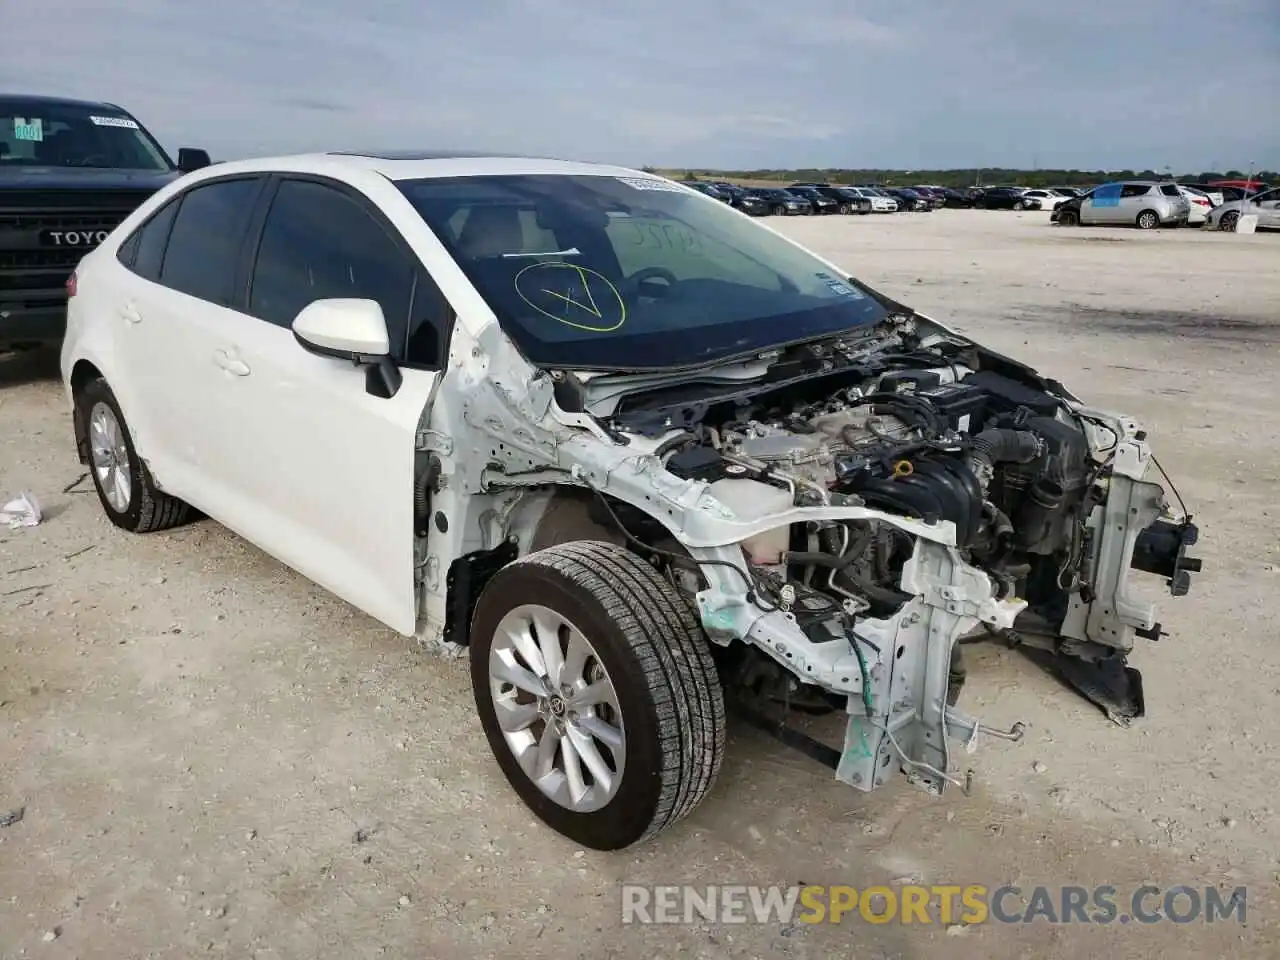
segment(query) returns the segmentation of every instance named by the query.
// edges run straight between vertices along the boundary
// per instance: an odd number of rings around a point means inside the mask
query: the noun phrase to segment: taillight
[[[65,287],[68,299],[75,296],[77,291],[77,274],[73,271],[71,275],[70,274],[65,282]]]

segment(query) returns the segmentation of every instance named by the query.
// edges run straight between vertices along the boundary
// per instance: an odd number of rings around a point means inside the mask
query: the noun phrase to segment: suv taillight
[[[70,274],[65,282],[66,293],[69,299],[75,297],[77,290],[77,276],[74,270],[71,276]]]

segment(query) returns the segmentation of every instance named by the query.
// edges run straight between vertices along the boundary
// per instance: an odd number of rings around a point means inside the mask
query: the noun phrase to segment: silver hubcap
[[[616,794],[624,773],[625,733],[616,691],[596,652],[581,631],[555,611],[539,605],[521,605],[507,613],[497,627],[489,655],[490,692],[503,738],[524,772],[544,794],[563,807],[580,813],[603,808]]]
[[[131,501],[131,465],[124,439],[124,432],[113,410],[104,403],[96,403],[92,410],[89,422],[89,436],[92,465],[104,496],[113,509],[121,513],[127,510]]]
[[[1149,228],[1153,227],[1156,219],[1154,215],[1150,214],[1143,214],[1139,221],[1142,227]]]

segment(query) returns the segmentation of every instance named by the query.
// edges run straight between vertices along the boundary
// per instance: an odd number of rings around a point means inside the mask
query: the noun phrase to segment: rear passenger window
[[[338,189],[311,181],[287,180],[280,185],[265,222],[253,272],[248,313],[270,323],[289,329],[300,310],[316,300],[330,298],[359,298],[376,300],[382,308],[394,354],[399,356],[406,341],[416,265],[365,207]]]
[[[1125,184],[1122,188],[1121,196],[1124,198],[1138,197],[1145,196],[1150,190],[1150,185],[1132,184]]]
[[[137,231],[130,242],[136,242],[136,252],[130,265],[134,272],[150,281],[158,281],[166,247],[178,207],[178,201],[174,200],[169,202]]]
[[[166,286],[200,299],[223,306],[231,306],[234,296],[235,276],[247,224],[261,184],[261,178],[244,178],[216,182],[195,187],[183,194],[164,254],[159,282]]]
[[[1173,197],[1177,197],[1181,196],[1181,193],[1176,185],[1169,184],[1161,186],[1161,192],[1166,196]]]

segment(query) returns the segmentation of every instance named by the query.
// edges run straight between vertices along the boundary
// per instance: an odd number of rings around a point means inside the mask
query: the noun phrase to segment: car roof
[[[223,162],[206,169],[219,175],[259,172],[286,172],[324,174],[358,171],[377,173],[392,181],[490,175],[557,175],[647,177],[662,180],[666,179],[634,169],[590,162],[475,151],[398,151],[338,151],[261,157]]]
[[[125,112],[120,106],[104,101],[94,101],[45,95],[17,93],[0,91],[0,101],[11,100],[21,100],[27,103],[43,106],[80,107],[89,109],[102,108]]]

